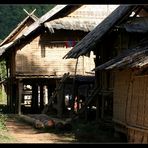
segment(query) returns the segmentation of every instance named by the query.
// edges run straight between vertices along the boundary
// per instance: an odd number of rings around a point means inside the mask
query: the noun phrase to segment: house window
[[[23,89],[23,102],[21,103],[23,103],[25,107],[31,107],[32,95],[32,86],[27,84],[24,84]]]

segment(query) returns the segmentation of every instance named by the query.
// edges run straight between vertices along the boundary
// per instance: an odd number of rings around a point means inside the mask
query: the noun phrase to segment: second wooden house
[[[89,32],[107,16],[109,13],[117,7],[115,6],[108,7],[110,6],[88,5],[58,5],[44,15],[27,28],[24,32],[20,31],[20,35],[12,42],[11,41],[7,44],[2,44],[0,48],[1,48],[1,58],[5,59],[7,63],[8,78],[6,82],[7,89],[8,103],[11,112],[20,113],[40,113],[46,105],[48,106],[49,104],[54,103],[52,107],[56,110],[56,114],[61,117],[63,115],[65,102],[64,101],[65,95],[69,94],[69,98],[76,95],[83,90],[84,95],[88,95],[87,92],[92,86],[94,82],[94,74],[90,73],[90,70],[95,67],[94,64],[94,54],[90,52],[90,57],[86,56],[81,56],[78,60],[74,59],[63,59],[64,55],[78,42]],[[77,94],[74,94],[73,90],[73,86],[77,87]],[[67,87],[63,82],[68,76]],[[56,96],[56,100],[52,98]],[[74,104],[74,101],[71,103]]]

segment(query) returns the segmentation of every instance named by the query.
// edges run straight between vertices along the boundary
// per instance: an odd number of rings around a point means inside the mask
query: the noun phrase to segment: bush
[[[3,129],[3,130],[6,129],[6,125],[5,125],[7,117],[6,115],[2,114],[0,114],[0,130]]]

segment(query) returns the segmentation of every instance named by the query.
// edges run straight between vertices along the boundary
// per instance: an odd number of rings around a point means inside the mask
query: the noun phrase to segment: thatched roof
[[[56,19],[52,21],[48,22],[47,22],[44,24],[46,28],[47,26],[48,28],[51,32],[52,33],[54,33],[54,29],[58,29],[73,30],[80,30],[86,32],[88,32],[94,29],[98,24],[99,23],[103,20],[99,19],[93,19],[89,20],[91,19],[74,18],[64,17],[65,18]]]
[[[123,51],[122,53],[111,60],[99,66],[94,69],[95,71],[100,70],[107,70],[123,68],[141,68],[147,65],[148,65],[148,39],[144,40],[146,41],[143,41],[138,45],[134,48]]]
[[[82,5],[81,7],[72,12],[68,15],[67,16],[52,20],[44,23],[45,27],[49,27],[48,28],[51,33],[54,33],[54,29],[74,30],[80,30],[85,32],[89,32],[93,30],[97,25],[103,21],[105,17],[109,15],[118,5]]]
[[[79,42],[75,45],[73,49],[68,52],[64,57],[65,58],[77,58],[82,55],[84,55],[90,51],[94,49],[97,43],[102,40],[105,35],[114,28],[115,25],[118,25],[118,23],[125,19],[130,15],[133,10],[137,8],[137,7],[135,4],[134,6],[130,5],[122,5],[117,8],[107,17],[93,30],[89,33]]]

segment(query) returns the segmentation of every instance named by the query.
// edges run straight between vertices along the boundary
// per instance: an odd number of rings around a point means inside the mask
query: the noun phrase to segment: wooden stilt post
[[[42,111],[44,107],[43,94],[43,85],[40,85],[40,110]]]
[[[96,102],[96,120],[97,122],[100,118],[100,104],[99,97],[97,95]]]
[[[34,113],[38,112],[38,88],[37,84],[34,83],[32,86],[32,104],[31,102],[32,113]]]
[[[57,97],[57,115],[60,119],[62,117],[63,111],[63,88],[62,86],[60,90],[58,90]]]
[[[75,71],[73,81],[73,86],[72,97],[72,101],[71,112],[71,116],[73,116],[74,112],[74,106],[76,94],[75,92],[76,90],[76,84],[75,80],[76,82],[75,78],[76,80],[76,75],[78,63],[78,58],[77,58],[75,67]]]
[[[47,85],[48,93],[48,102],[49,102],[51,95],[52,97],[52,92],[54,91],[53,87],[51,85]]]
[[[21,106],[23,93],[23,84],[19,79],[18,86],[19,91],[18,104],[18,113],[20,116],[21,112]]]
[[[10,82],[9,83],[9,87],[10,91],[9,89],[10,101],[10,109],[11,113],[14,113],[13,98],[13,91],[12,78],[10,78],[9,80]]]
[[[104,107],[105,103],[104,105],[105,101],[105,98],[103,94],[102,95],[102,99],[101,112],[101,119],[104,119]]]

